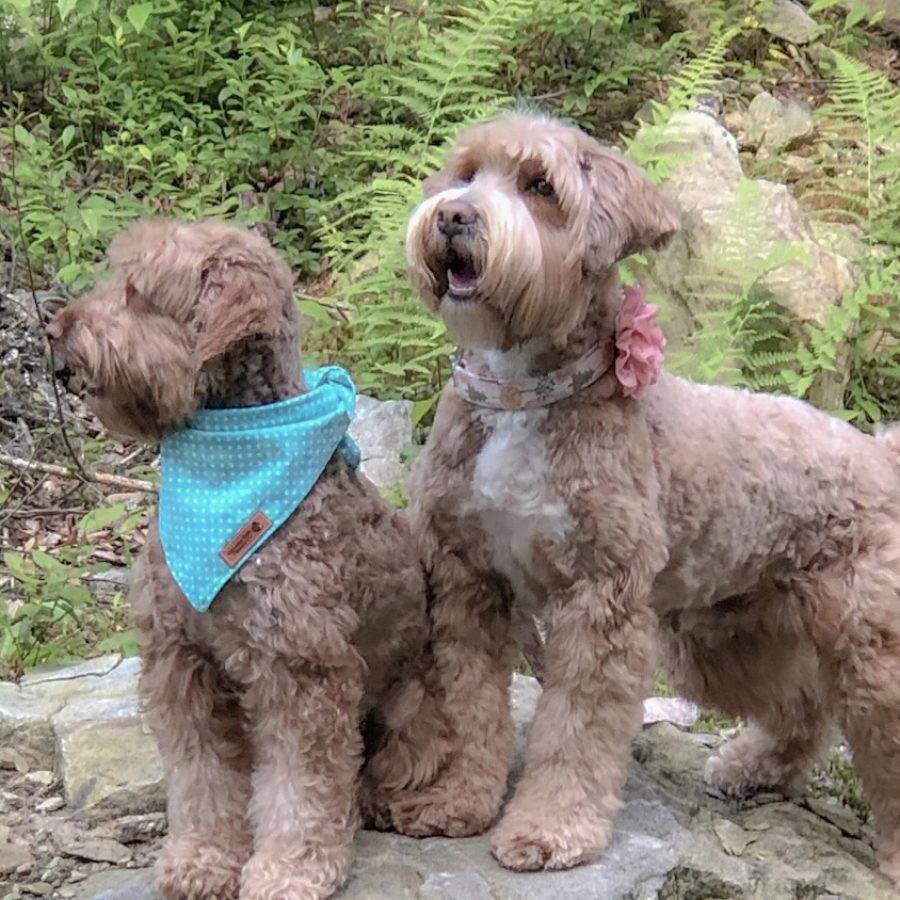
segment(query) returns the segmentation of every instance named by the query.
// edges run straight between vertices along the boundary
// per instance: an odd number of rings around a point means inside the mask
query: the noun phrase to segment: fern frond
[[[715,37],[701,54],[690,61],[668,81],[668,96],[666,101],[652,103],[652,121],[643,125],[634,137],[625,141],[631,155],[647,172],[651,179],[658,182],[666,179],[678,168],[690,162],[693,156],[690,150],[680,147],[677,134],[667,127],[675,115],[693,109],[700,95],[713,89],[720,78],[729,46],[737,33],[734,28],[722,32]]]
[[[729,29],[721,32],[712,39],[707,47],[701,54],[690,61],[675,75],[671,78],[668,85],[669,91],[665,104],[656,105],[654,124],[663,124],[676,113],[690,109],[694,106],[699,95],[714,89],[720,80],[725,57],[732,42],[738,33],[738,29]]]
[[[484,0],[468,9],[446,17],[416,44],[408,57],[367,71],[352,88],[359,97],[377,109],[372,124],[354,129],[357,141],[361,133],[366,146],[359,151],[359,160],[378,160],[379,172],[370,172],[365,182],[339,195],[325,205],[326,216],[319,237],[337,277],[333,295],[351,308],[352,333],[345,334],[341,348],[347,363],[367,362],[353,369],[366,374],[360,385],[365,389],[367,379],[377,378],[380,390],[418,398],[440,387],[443,361],[451,349],[443,336],[443,326],[421,308],[418,298],[414,297],[405,275],[404,232],[410,210],[420,198],[422,178],[439,167],[443,147],[468,120],[479,119],[512,101],[497,88],[499,70],[509,62],[504,49],[511,45],[519,23],[530,13],[529,0]]]
[[[804,192],[802,196],[805,202],[827,218],[853,222],[863,227],[870,242],[875,243],[892,236],[900,240],[900,144],[897,139],[897,123],[900,118],[900,90],[882,74],[861,62],[832,50],[830,57],[834,68],[829,102],[818,111],[818,125],[827,149],[818,159],[824,171],[832,177]]]

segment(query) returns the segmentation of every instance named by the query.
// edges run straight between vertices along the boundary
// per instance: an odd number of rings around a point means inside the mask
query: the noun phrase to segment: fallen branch
[[[77,472],[59,465],[21,459],[0,453],[0,464],[22,472],[38,472],[71,479],[76,478],[128,491],[140,491],[152,493],[157,492],[157,487],[148,481],[104,473],[96,473],[87,471]]]

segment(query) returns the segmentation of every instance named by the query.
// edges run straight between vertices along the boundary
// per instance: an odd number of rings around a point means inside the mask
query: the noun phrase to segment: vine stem
[[[43,324],[43,315],[36,294],[35,279],[28,246],[26,241],[22,224],[22,212],[17,177],[18,144],[15,125],[12,130],[10,175],[11,179],[11,193],[13,201],[20,248],[24,260],[29,290],[34,308],[36,319],[39,325]],[[48,361],[49,375],[60,432],[64,445],[75,466],[77,476],[86,481],[94,480],[84,467],[70,440],[63,411],[61,398],[56,378],[56,362],[52,345],[47,342],[49,353]]]

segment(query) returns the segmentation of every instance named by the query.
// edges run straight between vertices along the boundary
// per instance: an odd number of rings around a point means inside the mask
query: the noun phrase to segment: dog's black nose
[[[463,200],[448,200],[442,204],[437,213],[437,226],[439,231],[447,237],[452,237],[468,230],[476,221],[478,217],[477,211],[473,205]]]

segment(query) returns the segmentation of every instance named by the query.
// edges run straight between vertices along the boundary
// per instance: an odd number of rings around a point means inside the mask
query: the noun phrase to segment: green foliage
[[[900,244],[900,151],[896,139],[896,125],[900,111],[900,91],[881,73],[840,53],[831,53],[827,59],[831,69],[832,85],[829,101],[818,112],[818,123],[822,138],[820,163],[828,177],[806,187],[802,198],[826,219],[842,222],[850,222],[859,227],[869,248],[882,244]]]
[[[694,308],[700,308],[699,325],[682,351],[670,358],[670,367],[692,378],[809,397],[863,427],[900,415],[900,393],[895,386],[900,369],[900,349],[898,284],[900,240],[900,146],[896,141],[896,122],[900,113],[900,92],[885,76],[838,52],[829,55],[832,84],[828,102],[818,112],[821,175],[798,189],[802,202],[825,222],[852,226],[860,237],[853,260],[860,279],[826,314],[824,323],[793,323],[775,303],[766,283],[784,267],[809,264],[802,247],[788,242],[773,243],[755,183],[745,178],[738,184],[731,204],[718,219],[716,243],[703,258],[694,260],[685,281]],[[668,100],[654,105],[653,118],[629,144],[630,153],[657,179],[663,180],[691,159],[670,126],[674,115],[690,108],[717,81],[733,31],[714,38],[706,50],[672,79]]]
[[[511,51],[515,69],[508,74],[515,94],[527,97],[554,99],[556,112],[564,116],[582,120],[591,129],[603,128],[604,120],[610,120],[609,132],[613,133],[638,110],[645,95],[644,86],[653,74],[667,69],[687,42],[687,36],[680,30],[668,36],[662,32],[656,11],[637,2],[585,2],[581,0],[535,0],[517,29]]]
[[[765,280],[784,266],[794,263],[807,264],[809,256],[802,245],[786,242],[773,243],[769,235],[765,204],[756,182],[743,178],[738,184],[730,203],[722,212],[715,243],[703,257],[696,260],[686,279],[687,288],[695,297],[694,303],[705,307],[698,327],[681,352],[670,359],[672,370],[704,382],[716,382],[753,389],[785,390],[785,371],[796,359],[789,334],[790,319],[775,303]]]
[[[809,327],[807,350],[801,354],[802,374],[794,390],[804,390],[820,372],[835,372],[843,366],[848,376],[843,402],[847,417],[864,426],[900,415],[900,397],[895,386],[900,366],[900,334],[897,324],[900,305],[900,147],[896,140],[896,123],[900,114],[900,90],[882,74],[842,54],[833,52],[829,58],[833,83],[829,102],[818,111],[818,123],[822,138],[818,162],[826,176],[806,185],[801,193],[802,200],[826,222],[855,229],[859,249],[854,260],[860,275],[858,284],[831,310],[822,328]]]
[[[720,79],[728,50],[736,34],[734,28],[715,34],[704,50],[682,67],[668,82],[668,93],[665,101],[653,100],[650,105],[650,117],[634,138],[626,139],[627,148],[632,157],[647,173],[652,180],[658,182],[670,177],[678,167],[691,161],[691,154],[677,138],[669,126],[674,116],[693,109],[702,95],[715,90]]]
[[[279,240],[295,264],[315,268],[310,239],[317,201],[329,186],[321,184],[323,153],[316,148],[317,127],[327,93],[324,71],[311,57],[303,23],[290,16],[256,11],[245,17],[239,7],[216,1],[195,7],[170,0],[133,4],[95,0],[60,0],[56,3],[33,3],[31,18],[20,15],[18,66],[6,66],[0,140],[10,147],[11,165],[0,186],[0,207],[7,211],[0,221],[8,234],[20,234],[38,270],[52,269],[61,281],[78,290],[91,279],[93,263],[123,221],[150,212],[192,217],[218,215],[256,219],[277,213]]]
[[[88,586],[90,577],[100,578],[110,570],[110,564],[91,561],[91,545],[80,545],[55,550],[52,555],[37,548],[24,553],[4,552],[3,561],[9,576],[0,589],[0,676],[7,677],[17,674],[27,667],[82,657],[96,651],[132,654],[136,651],[133,631],[127,627],[127,613],[121,592],[117,591],[101,602]],[[134,521],[125,525],[134,527]]]
[[[371,66],[354,88],[360,99],[375,103],[375,85],[383,104],[377,123],[360,127],[368,158],[379,159],[379,168],[362,183],[338,195],[328,206],[329,218],[323,221],[323,238],[336,279],[332,301],[346,303],[349,311],[341,353],[356,374],[362,390],[381,389],[381,393],[411,397],[419,401],[421,414],[426,413],[447,374],[446,360],[451,348],[443,337],[443,326],[421,308],[406,279],[403,241],[407,217],[421,194],[421,180],[440,166],[442,148],[464,123],[509,102],[510,98],[495,87],[500,69],[506,61],[503,51],[530,7],[526,0],[485,0],[461,13],[448,15],[437,29],[424,26],[416,44],[408,46],[405,58]]]
[[[813,772],[808,788],[810,795],[818,797],[830,797],[847,806],[864,822],[869,821],[871,814],[871,807],[864,794],[860,780],[854,769],[852,761],[846,750],[835,748],[825,762],[816,766]]]

